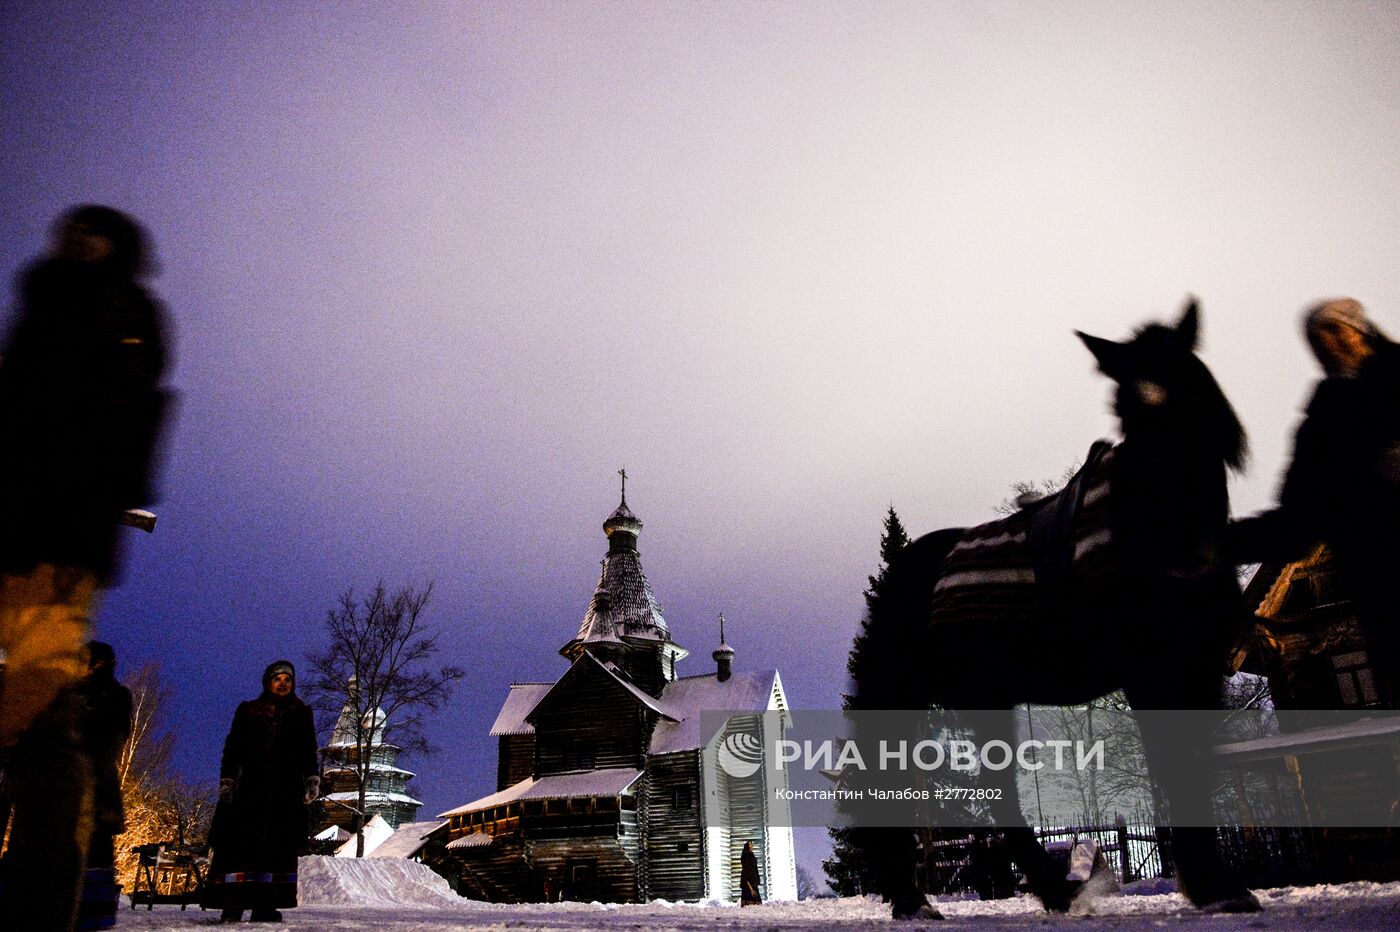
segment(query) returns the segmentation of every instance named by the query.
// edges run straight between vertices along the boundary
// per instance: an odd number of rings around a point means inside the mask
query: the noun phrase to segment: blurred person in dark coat
[[[168,395],[159,386],[168,362],[162,311],[140,282],[150,269],[146,234],[133,219],[109,207],[89,205],[70,210],[57,221],[51,252],[20,273],[15,318],[0,350],[0,573],[0,646],[8,660],[0,713],[0,749],[12,748],[6,770],[15,809],[5,891],[0,894],[0,926],[40,930],[72,928],[91,826],[92,767],[82,740],[83,701],[70,688],[85,675],[89,621],[99,589],[116,578],[119,515],[152,499],[150,472]]]
[[[760,905],[762,902],[760,887],[760,877],[756,855],[752,846],[752,842],[746,842],[741,853],[741,906]]]
[[[116,661],[114,649],[107,643],[93,641],[88,643],[88,674],[73,689],[81,701],[83,713],[82,738],[92,764],[94,774],[93,825],[77,925],[78,932],[115,926],[119,888],[116,884],[114,839],[126,828],[120,769],[121,754],[131,734],[132,718],[132,694],[115,677]]]
[[[317,750],[311,709],[295,695],[295,670],[289,661],[276,661],[263,671],[261,696],[238,705],[224,747],[220,770],[219,800],[209,838],[214,853],[202,900],[203,907],[222,909],[222,921],[238,921],[245,909],[251,909],[251,921],[281,921],[280,909],[297,906],[297,856],[308,840],[308,805],[319,793]]]
[[[1327,543],[1335,560],[1345,594],[1352,600],[1381,695],[1394,705],[1400,683],[1400,603],[1393,578],[1400,573],[1400,347],[1384,336],[1353,298],[1324,301],[1308,309],[1304,319],[1305,336],[1326,376],[1316,387],[1295,437],[1293,456],[1282,485],[1277,509],[1234,523],[1230,532],[1235,563],[1301,560],[1318,543]]]
[[[89,867],[111,867],[114,862],[112,842],[125,828],[125,816],[119,767],[121,752],[131,734],[132,714],[132,694],[115,676],[116,663],[115,652],[109,644],[92,640],[89,645],[88,675],[74,688],[82,700],[85,713],[83,731],[84,743],[92,763],[94,775],[93,839],[88,858]]]

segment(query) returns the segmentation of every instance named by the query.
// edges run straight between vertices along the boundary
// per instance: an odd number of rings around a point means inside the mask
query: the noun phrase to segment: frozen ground
[[[313,930],[381,929],[390,932],[422,930],[579,930],[588,929],[679,930],[743,929],[758,930],[846,930],[914,927],[890,923],[880,903],[864,898],[814,900],[741,909],[727,905],[665,904],[630,905],[570,904],[503,906],[458,899],[436,875],[408,861],[303,858],[300,865],[302,907],[285,912],[285,927]],[[1285,930],[1302,932],[1400,929],[1400,884],[1353,883],[1342,885],[1259,891],[1265,912],[1241,916],[1201,915],[1176,894],[1102,897],[1094,902],[1092,913],[1049,917],[1030,900],[940,902],[948,921],[927,924],[941,931],[1002,929],[1073,930]],[[119,929],[172,930],[218,925],[217,914],[163,905],[152,911],[121,909]]]

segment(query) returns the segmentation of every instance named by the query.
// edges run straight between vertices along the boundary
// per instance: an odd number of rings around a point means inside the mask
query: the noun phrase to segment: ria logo
[[[756,773],[762,765],[763,747],[759,736],[750,732],[738,732],[729,735],[721,742],[717,752],[717,758],[720,768],[731,777],[740,779],[749,777]]]

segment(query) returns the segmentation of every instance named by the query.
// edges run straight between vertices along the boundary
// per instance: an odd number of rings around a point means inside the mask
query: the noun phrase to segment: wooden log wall
[[[742,851],[746,842],[751,842],[756,856],[762,885],[762,895],[766,898],[770,896],[766,824],[766,796],[763,767],[753,774],[742,778],[736,778],[720,770],[718,775],[722,790],[727,799],[729,819],[729,866],[731,881],[730,889],[736,893],[740,890],[741,862]],[[758,715],[736,715],[731,718],[725,732],[725,736],[742,731],[756,734],[761,732],[762,717]]]
[[[648,792],[647,846],[648,890],[650,897],[674,901],[700,899],[706,895],[704,880],[704,838],[699,781],[699,755],[696,750],[649,758],[648,770],[650,784]]]
[[[534,770],[537,777],[555,773],[608,768],[642,768],[642,749],[656,716],[602,670],[590,666],[565,674],[574,678],[564,696],[560,695],[537,713],[534,723],[536,729]]]
[[[634,902],[638,900],[638,841],[636,833],[617,837],[604,836],[545,839],[527,842],[531,873],[532,899],[541,899],[544,882],[548,880],[553,890],[560,891],[569,899],[585,899],[606,902]],[[590,885],[592,889],[580,888],[583,883]]]
[[[503,735],[499,737],[498,748],[498,762],[497,791],[503,790],[533,775],[535,740],[534,733],[521,735]]]

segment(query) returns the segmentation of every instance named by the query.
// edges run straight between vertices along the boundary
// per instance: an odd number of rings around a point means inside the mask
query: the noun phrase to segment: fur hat
[[[276,675],[284,673],[292,676],[295,685],[295,671],[291,662],[284,660],[279,660],[269,665],[264,672],[262,678],[262,685],[264,690],[269,690],[272,680]]]
[[[1376,334],[1376,328],[1366,316],[1363,306],[1356,300],[1349,298],[1338,298],[1318,303],[1310,308],[1305,315],[1305,330],[1310,336],[1314,330],[1326,323],[1341,323],[1369,336]]]
[[[103,262],[127,277],[139,277],[153,272],[152,251],[149,244],[149,238],[143,227],[131,216],[105,205],[85,204],[72,208],[59,217],[54,226],[55,233],[59,233],[69,224],[81,225],[106,238],[112,245],[112,254]]]
[[[1323,332],[1326,327],[1340,325],[1361,335],[1365,343],[1373,348],[1387,339],[1366,315],[1363,306],[1356,300],[1349,298],[1337,298],[1320,302],[1310,307],[1304,314],[1304,333],[1312,352],[1328,376],[1347,376],[1352,374],[1352,364],[1338,357],[1324,340]]]
[[[88,641],[89,664],[104,663],[114,666],[116,658],[113,646],[104,642]]]

